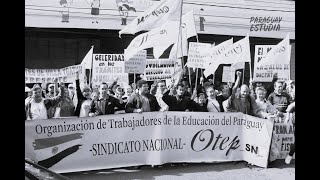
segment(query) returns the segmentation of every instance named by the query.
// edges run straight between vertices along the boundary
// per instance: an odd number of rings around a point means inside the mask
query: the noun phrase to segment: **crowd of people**
[[[292,119],[295,126],[295,81],[278,81],[276,74],[272,81],[272,85],[264,85],[263,83],[250,81],[249,85],[244,84],[240,85],[241,76],[241,72],[237,71],[235,83],[223,83],[219,86],[214,83],[213,79],[200,78],[199,85],[191,92],[191,86],[187,80],[183,78],[182,73],[175,84],[175,80],[168,86],[164,80],[157,80],[152,83],[150,89],[147,81],[141,79],[135,83],[121,87],[117,80],[111,84],[102,83],[96,88],[91,89],[87,84],[81,90],[80,86],[79,75],[77,74],[75,88],[72,83],[67,86],[63,83],[58,84],[57,79],[50,85],[36,84],[30,89],[27,86],[25,90],[26,95],[25,104],[26,120],[45,119],[68,117],[90,117],[109,114],[128,113],[137,113],[157,111],[179,111],[202,112],[240,112],[261,118],[278,117],[282,118],[286,114],[285,122]],[[290,164],[295,149],[293,145],[285,162]],[[276,160],[276,155],[271,149],[269,161]]]

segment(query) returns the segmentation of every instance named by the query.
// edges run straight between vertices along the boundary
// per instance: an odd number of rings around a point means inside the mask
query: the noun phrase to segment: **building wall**
[[[117,30],[96,30],[74,29],[59,29],[37,28],[25,28],[25,67],[31,69],[35,68],[40,69],[50,69],[61,68],[72,65],[80,64],[82,60],[93,44],[94,46],[94,53],[109,54],[121,54],[123,51],[129,44],[134,37],[133,35],[124,35],[120,40]],[[254,55],[255,45],[276,45],[283,39],[250,37],[251,65],[253,71],[254,63]],[[235,42],[243,38],[242,36],[212,35],[213,34],[199,34],[198,38],[199,42],[208,43],[213,43],[218,44],[233,37],[234,41]],[[291,40],[292,49],[291,56],[291,75],[292,79],[295,79],[295,45],[294,40]],[[250,74],[249,70],[249,63],[246,63],[246,70],[244,75],[245,83],[249,81]],[[220,66],[216,73],[216,79],[222,79],[222,66]],[[171,47],[170,46],[160,58],[168,58]],[[147,52],[149,58],[153,58],[151,47]],[[196,37],[189,38],[189,42],[197,42]]]

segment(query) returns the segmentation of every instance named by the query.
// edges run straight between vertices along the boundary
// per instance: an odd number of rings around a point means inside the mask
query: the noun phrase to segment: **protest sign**
[[[290,76],[290,61],[291,49],[291,45],[288,46],[290,47],[286,50],[290,53],[287,54],[288,58],[282,58],[282,57],[277,60],[273,61],[266,62],[262,65],[261,66],[261,61],[273,47],[277,46],[275,45],[257,45],[255,46],[254,65],[254,73],[253,77],[255,81],[260,82],[271,82],[275,73],[277,73],[279,81],[280,80],[287,80]],[[285,48],[284,51],[286,51]]]
[[[200,68],[204,69],[207,64],[208,57],[211,55],[211,51],[210,50],[212,45],[209,43],[201,43],[191,42],[189,43],[189,47],[188,58],[187,67],[192,68]]]
[[[231,67],[229,66],[223,66],[222,81],[223,82],[233,82],[235,81],[231,81],[235,79],[231,77],[235,75],[233,73],[232,75]]]
[[[141,50],[131,58],[129,60],[125,61],[125,73],[144,73],[146,66],[146,58],[147,54],[146,50]]]
[[[171,78],[173,73],[174,73],[174,61],[167,59],[147,59],[146,62],[146,68],[144,73],[144,77],[148,80],[146,81],[153,81],[158,79],[162,79],[162,80]]]
[[[222,162],[229,161],[245,161],[261,167],[267,167],[273,121],[267,120],[240,113],[220,113],[204,112],[200,113],[188,112],[167,112],[155,112],[133,113],[110,115],[103,115],[94,117],[46,120],[39,120],[25,121],[25,156],[36,161],[38,164],[48,168],[58,173],[62,173],[142,165],[156,165],[173,162],[206,162],[210,163],[214,161]]]
[[[76,72],[79,72],[79,76],[80,80],[84,81],[85,72],[84,67],[81,65],[75,65],[73,66],[69,66],[64,68],[58,69],[29,69],[25,68],[25,83],[53,83],[53,81],[56,77],[58,79],[58,83],[62,82],[65,83],[71,83],[75,81],[76,77]]]
[[[286,114],[285,113],[283,118],[276,118],[274,125],[274,130],[273,128],[275,139],[277,140],[273,143],[275,143],[278,150],[280,153],[280,157],[279,155],[278,159],[285,159],[289,153],[291,145],[294,143],[294,131],[292,121],[290,119],[288,123],[284,123],[283,121],[285,118]],[[295,158],[295,155],[292,157]]]
[[[119,78],[118,83],[120,86],[124,87],[125,84],[128,84],[128,75],[125,71],[124,64],[124,55],[122,54],[93,54],[93,59],[92,80],[92,84],[93,86],[98,85],[103,82],[110,84],[116,80],[118,78]]]

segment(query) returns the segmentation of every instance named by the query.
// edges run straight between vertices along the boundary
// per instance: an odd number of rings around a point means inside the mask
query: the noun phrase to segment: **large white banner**
[[[125,54],[124,52],[125,59],[129,59],[139,51],[145,49],[153,47],[154,49],[156,48],[160,48],[162,52],[166,49],[172,44],[176,42],[179,34],[178,27],[179,29],[179,21],[169,21],[162,26],[158,28],[153,29],[145,33],[139,35],[134,38],[130,43],[126,49]],[[160,57],[162,53],[161,52],[156,50],[157,53],[154,53],[155,58],[159,58]]]
[[[207,65],[206,63],[205,68],[206,70],[210,65],[211,63],[215,63],[215,62],[219,56],[233,44],[233,38],[230,39],[225,41],[217,45],[210,48],[210,52],[211,54],[212,55],[205,57],[209,59],[206,60]]]
[[[211,63],[204,72],[205,77],[207,77],[212,74],[214,74],[216,70],[220,64],[232,64],[240,62],[251,62],[250,52],[250,48],[249,37],[248,34],[246,37],[238,41],[232,45],[227,48],[223,53],[218,56],[216,61],[212,62]]]
[[[119,77],[118,84],[120,84],[123,88],[125,84],[128,84],[128,75],[125,71],[124,64],[124,55],[122,54],[93,54],[93,59],[92,80],[92,84],[93,86],[98,85],[103,82],[110,84],[116,80]]]
[[[145,113],[132,113],[113,115],[106,115],[94,117],[69,119],[41,120],[25,121],[25,156],[38,162],[37,163],[54,171],[60,173],[83,171],[130,166],[147,165],[158,165],[171,162],[204,162],[245,161],[261,167],[267,166],[273,121],[258,118],[240,113],[217,113],[205,112],[201,113],[187,112],[147,112]]]
[[[84,68],[82,65],[72,65],[74,66],[69,66],[64,68],[58,69],[29,69],[25,68],[25,83],[53,83],[54,78],[58,78],[58,82],[69,83],[75,82],[76,77],[76,73],[79,72],[79,76],[80,80],[84,80],[85,73]]]
[[[126,26],[120,31],[119,30],[119,35],[124,34],[135,34],[135,33],[140,31],[145,30],[156,28],[163,25],[165,23],[169,21],[177,21],[180,19],[181,13],[182,4],[182,0],[163,0],[158,4],[156,4],[146,10],[143,14],[136,17],[131,23]]]
[[[145,77],[147,81],[154,81],[158,79],[164,80],[165,79],[171,79],[172,76],[174,72],[174,61],[167,59],[147,59],[146,62],[146,68],[144,73],[144,77]]]
[[[290,77],[290,63],[291,49],[291,45],[288,46],[290,47],[286,50],[289,51],[289,57],[285,59],[282,59],[285,61],[279,60],[278,62],[270,61],[268,62],[270,63],[265,63],[264,65],[260,65],[262,60],[266,55],[275,45],[257,45],[255,46],[254,65],[254,70],[253,77],[255,81],[262,82],[271,82],[275,73],[277,73],[278,77],[278,79],[283,80],[288,80],[288,77]]]

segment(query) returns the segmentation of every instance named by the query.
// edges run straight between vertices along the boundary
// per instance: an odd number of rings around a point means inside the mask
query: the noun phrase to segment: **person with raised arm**
[[[60,92],[57,96],[49,98],[50,97],[44,98],[42,96],[42,88],[38,85],[36,83],[32,89],[32,97],[28,99],[30,100],[26,102],[25,103],[26,119],[28,120],[41,119],[50,119],[52,115],[47,112],[49,108],[54,106],[59,103],[64,95],[65,91],[64,83],[60,83]],[[56,78],[55,78],[53,83],[57,83],[58,79]]]

